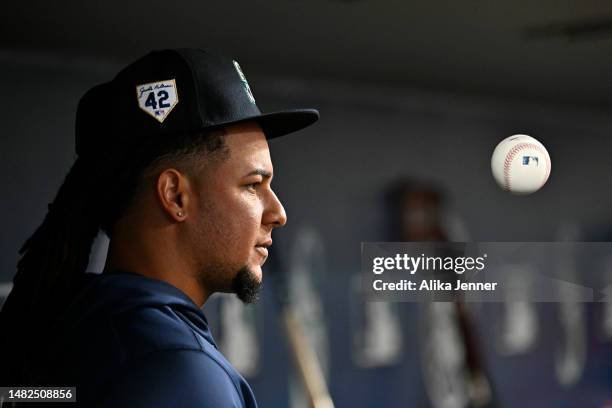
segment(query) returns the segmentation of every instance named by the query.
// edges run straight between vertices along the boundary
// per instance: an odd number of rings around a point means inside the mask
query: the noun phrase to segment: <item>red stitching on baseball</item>
[[[548,153],[538,145],[531,143],[521,143],[513,147],[507,155],[504,161],[504,190],[510,191],[510,168],[512,161],[518,152],[527,148],[532,148],[538,151],[543,154],[546,164],[547,168],[547,172],[542,184],[537,188],[541,188],[545,184],[548,179],[551,170],[550,165],[550,161]]]

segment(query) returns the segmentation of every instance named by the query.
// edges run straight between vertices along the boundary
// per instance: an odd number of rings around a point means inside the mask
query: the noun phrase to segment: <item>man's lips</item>
[[[257,252],[259,252],[262,256],[267,257],[268,257],[268,249],[266,247],[260,246],[256,246],[255,248]]]
[[[255,248],[257,251],[265,257],[269,256],[268,255],[268,246],[269,248],[272,244],[272,239],[269,239],[265,241],[256,245]]]

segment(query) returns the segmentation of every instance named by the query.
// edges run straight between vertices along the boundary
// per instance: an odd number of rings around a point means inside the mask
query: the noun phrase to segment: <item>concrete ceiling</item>
[[[497,95],[572,104],[612,106],[612,30],[595,35],[576,38],[558,37],[535,39],[526,37],[526,29],[537,25],[570,21],[588,21],[612,17],[612,2],[601,0],[517,0],[505,1],[465,0],[461,1],[309,0],[227,1],[223,2],[142,0],[130,1],[40,1],[3,3],[0,31],[0,48],[13,51],[96,57],[120,61],[131,60],[150,49],[180,46],[200,47],[235,57],[248,72],[296,77],[335,79],[351,82],[383,83],[387,86],[412,87]]]

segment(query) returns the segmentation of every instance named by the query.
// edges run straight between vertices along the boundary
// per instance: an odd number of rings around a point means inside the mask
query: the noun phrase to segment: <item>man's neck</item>
[[[203,306],[210,294],[201,285],[192,269],[191,265],[185,264],[185,257],[179,256],[174,240],[168,239],[157,230],[155,234],[147,233],[146,229],[131,228],[125,231],[117,230],[113,231],[113,237],[110,242],[104,271],[123,270],[133,272],[151,278],[166,282],[176,287],[187,295],[199,308]]]

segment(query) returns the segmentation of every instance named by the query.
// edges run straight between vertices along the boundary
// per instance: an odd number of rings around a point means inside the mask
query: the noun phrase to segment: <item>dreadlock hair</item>
[[[123,214],[132,201],[147,178],[159,173],[170,166],[193,175],[201,168],[205,156],[207,160],[220,161],[228,157],[229,151],[225,143],[225,131],[221,128],[189,134],[181,134],[153,138],[137,148],[125,149],[119,154],[117,149],[97,157],[78,157],[65,178],[42,223],[22,247],[12,290],[0,313],[1,340],[0,345],[6,352],[14,353],[17,349],[21,349],[26,360],[27,349],[26,344],[33,335],[36,327],[36,342],[44,339],[45,330],[41,326],[51,321],[61,313],[71,300],[85,276],[92,244],[101,229],[111,237],[112,226]]]

